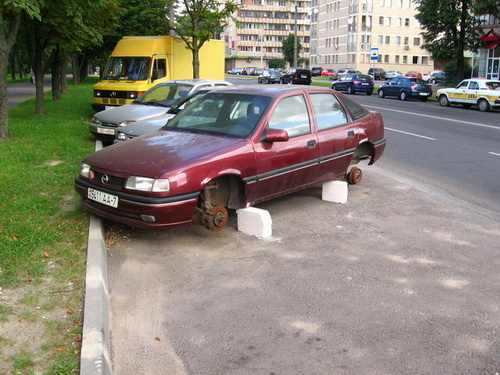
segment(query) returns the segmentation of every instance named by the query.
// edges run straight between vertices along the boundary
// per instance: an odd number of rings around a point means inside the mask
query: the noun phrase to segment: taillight
[[[411,86],[412,90],[417,90],[418,89],[418,85],[416,84],[415,84]]]
[[[294,79],[298,79],[299,77],[298,73],[297,75],[296,73],[294,76]]]
[[[353,84],[355,85],[359,85],[360,83],[360,82],[355,80],[354,82],[353,80]]]

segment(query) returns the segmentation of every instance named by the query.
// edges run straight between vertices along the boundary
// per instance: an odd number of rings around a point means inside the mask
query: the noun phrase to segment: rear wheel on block
[[[347,182],[351,185],[359,184],[361,182],[362,178],[362,171],[361,169],[357,167],[354,167],[348,172],[347,177]]]

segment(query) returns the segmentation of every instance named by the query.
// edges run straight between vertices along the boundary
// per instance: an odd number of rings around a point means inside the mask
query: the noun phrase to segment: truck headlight
[[[168,179],[156,179],[138,176],[130,176],[127,181],[126,186],[127,189],[142,191],[149,192],[170,192],[170,183]]]

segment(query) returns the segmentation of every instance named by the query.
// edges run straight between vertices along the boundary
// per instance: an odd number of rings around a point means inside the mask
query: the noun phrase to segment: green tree
[[[193,78],[199,78],[199,51],[205,42],[212,38],[216,37],[232,17],[234,13],[239,7],[231,0],[222,4],[217,0],[182,0],[180,5],[178,11],[174,17],[175,22],[170,27],[182,38],[185,43],[187,48],[192,51],[193,61]]]
[[[480,37],[481,35],[480,22],[476,15],[498,12],[498,4],[494,6],[495,1],[487,0],[416,0],[417,6],[417,13],[415,17],[420,23],[424,30],[422,34],[424,41],[423,48],[430,52],[433,58],[437,60],[452,60],[456,62],[456,68],[457,80],[463,79],[465,64],[464,51],[468,50],[476,52],[480,45]]]
[[[0,141],[8,139],[10,135],[9,128],[7,110],[7,89],[6,85],[7,77],[7,68],[9,60],[9,54],[16,40],[22,15],[26,14],[32,17],[39,17],[39,11],[38,2],[34,0],[3,0],[0,4]]]
[[[294,62],[295,39],[295,35],[294,34],[290,34],[282,41],[282,45],[284,60],[288,62],[290,66],[292,66]],[[297,61],[299,61],[300,52],[302,48],[302,46],[299,38],[297,36]]]

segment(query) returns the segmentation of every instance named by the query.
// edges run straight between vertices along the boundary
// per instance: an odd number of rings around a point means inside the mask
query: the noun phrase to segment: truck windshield
[[[108,61],[102,77],[102,79],[113,80],[147,80],[148,78],[150,68],[151,58],[147,57],[111,57]]]

